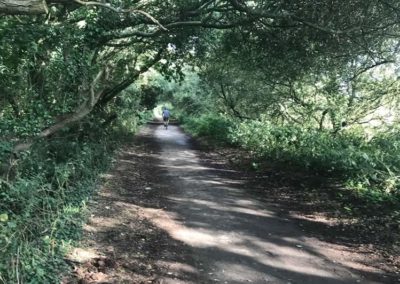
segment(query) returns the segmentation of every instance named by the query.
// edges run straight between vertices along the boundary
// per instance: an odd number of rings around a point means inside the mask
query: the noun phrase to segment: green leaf
[[[7,222],[8,220],[8,214],[4,213],[2,214],[0,214],[0,222]]]
[[[345,210],[350,212],[351,211],[353,210],[349,207],[345,206],[344,208]]]
[[[14,222],[8,222],[7,224],[9,228],[13,228],[12,229],[17,227],[17,224]]]

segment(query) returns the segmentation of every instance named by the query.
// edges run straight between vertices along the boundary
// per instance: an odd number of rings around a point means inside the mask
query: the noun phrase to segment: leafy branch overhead
[[[236,154],[228,157],[257,171],[278,167],[294,169],[297,173],[318,174],[318,179],[335,178],[335,186],[324,192],[330,198],[337,194],[351,224],[355,226],[355,215],[364,217],[379,212],[384,218],[377,217],[368,234],[379,239],[383,235],[393,243],[398,230],[400,190],[400,80],[400,1],[396,0],[170,0],[0,0],[0,256],[0,279],[5,283],[60,283],[59,275],[66,271],[61,265],[65,248],[78,238],[81,230],[80,212],[87,202],[101,171],[106,170],[116,150],[143,124],[152,119],[152,115],[165,105],[188,132],[220,146],[228,146]],[[296,196],[303,195],[304,188],[296,185]],[[154,154],[142,157],[144,161],[154,160]]]
[[[230,60],[239,59],[244,67],[249,66],[261,70],[255,78],[268,77],[261,80],[271,87],[290,83],[308,72],[318,72],[354,61],[365,62],[352,76],[356,78],[373,67],[390,64],[395,61],[393,54],[399,22],[398,17],[400,5],[397,1],[371,1],[354,0],[344,3],[340,1],[241,1],[237,0],[161,1],[157,0],[143,1],[26,0],[22,1],[2,0],[0,6],[3,21],[0,30],[3,41],[1,47],[1,65],[3,92],[6,105],[12,109],[11,115],[15,115],[24,121],[41,108],[46,109],[45,116],[41,115],[32,126],[25,131],[23,137],[47,137],[54,131],[81,120],[91,114],[112,106],[116,97],[129,87],[138,77],[152,66],[167,76],[179,76],[185,64],[207,64],[214,51],[220,48],[221,53],[232,53]],[[237,108],[243,98],[234,97],[243,92],[242,85],[230,86],[223,81],[215,84],[232,112],[244,118],[252,117]],[[105,66],[109,66],[106,78],[99,85],[99,93],[91,94],[96,77]],[[300,98],[291,86],[284,91],[288,101],[309,103]],[[296,117],[286,111],[286,103],[276,102],[283,116]],[[28,105],[33,93],[41,102],[38,108]],[[330,106],[320,110],[324,118],[315,116],[316,121],[324,121]],[[19,85],[18,91],[12,87],[13,83]],[[87,101],[92,101],[91,107],[87,108]],[[304,112],[310,112],[312,108],[306,107]],[[266,85],[258,89],[265,91]],[[15,74],[22,74],[18,79]]]

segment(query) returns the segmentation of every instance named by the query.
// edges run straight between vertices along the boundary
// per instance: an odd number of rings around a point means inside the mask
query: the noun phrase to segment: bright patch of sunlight
[[[82,29],[86,27],[87,25],[87,24],[86,20],[82,20],[78,22],[77,23],[78,28]]]
[[[100,257],[101,256],[94,251],[94,250],[79,248],[75,248],[65,257],[68,259],[72,261],[80,263],[84,263],[96,258]]]
[[[63,213],[70,213],[75,214],[80,212],[81,208],[78,206],[73,206],[69,205],[65,207],[63,211],[65,212]]]
[[[153,109],[153,116],[156,118],[161,120],[162,118],[162,107],[163,107],[162,105],[158,105],[157,107]]]
[[[391,78],[395,77],[400,75],[398,66],[395,65],[397,64],[385,64],[378,66],[370,70],[369,72],[375,79],[380,80]]]
[[[151,219],[154,225],[164,230],[173,238],[195,248],[211,248],[239,256],[245,257],[263,265],[279,269],[283,269],[298,273],[316,276],[332,278],[336,276],[328,270],[319,267],[315,267],[309,264],[317,261],[318,257],[302,249],[304,245],[298,246],[299,240],[288,240],[283,244],[277,244],[269,240],[234,232],[215,229],[197,228],[191,228],[165,214],[159,214]],[[232,263],[228,263],[220,262],[224,271],[230,270]],[[268,251],[273,253],[275,257],[265,257]],[[224,273],[228,275],[231,273]]]
[[[165,107],[169,110],[171,111],[173,108],[172,104],[168,102],[163,102],[163,103],[156,106],[153,110],[153,115],[158,119],[162,119],[162,108]]]

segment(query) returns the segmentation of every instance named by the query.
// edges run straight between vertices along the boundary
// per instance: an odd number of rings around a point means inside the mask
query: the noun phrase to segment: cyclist
[[[169,121],[170,115],[170,114],[169,110],[165,107],[163,107],[162,115],[164,123],[165,130],[166,128],[167,130]]]

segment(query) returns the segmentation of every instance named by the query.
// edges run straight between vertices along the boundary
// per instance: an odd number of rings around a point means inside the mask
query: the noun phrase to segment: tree
[[[169,66],[175,66],[171,72],[178,74],[183,63],[193,61],[192,51],[199,52],[206,46],[222,45],[222,52],[239,52],[247,66],[260,66],[260,73],[268,74],[269,81],[280,84],[286,80],[300,77],[304,72],[322,70],[327,66],[342,65],[360,55],[370,54],[371,61],[378,57],[379,44],[396,35],[398,24],[397,15],[399,8],[397,1],[380,1],[372,3],[358,0],[345,4],[339,2],[311,1],[215,1],[161,1],[133,2],[128,0],[107,2],[50,0],[45,3],[41,1],[19,1],[20,6],[12,6],[15,1],[0,1],[0,7],[5,14],[39,11],[50,11],[47,15],[15,17],[5,16],[2,27],[4,41],[1,48],[10,60],[3,63],[3,79],[6,85],[14,84],[19,81],[18,92],[8,90],[4,102],[8,102],[11,109],[10,115],[21,115],[21,107],[29,101],[31,92],[53,111],[45,113],[48,117],[39,119],[34,129],[26,133],[31,139],[48,137],[63,127],[77,122],[106,104],[112,104],[118,94],[134,82],[139,75],[153,66],[167,75],[171,70]],[[20,79],[10,79],[17,71],[30,79],[27,85]],[[16,150],[25,149],[30,143],[17,145]],[[68,104],[61,97],[68,93]],[[208,34],[207,30],[222,31]],[[23,111],[22,120],[28,116]],[[231,103],[231,111],[236,111]],[[83,50],[82,54],[75,49]],[[36,112],[33,106],[31,113]]]

